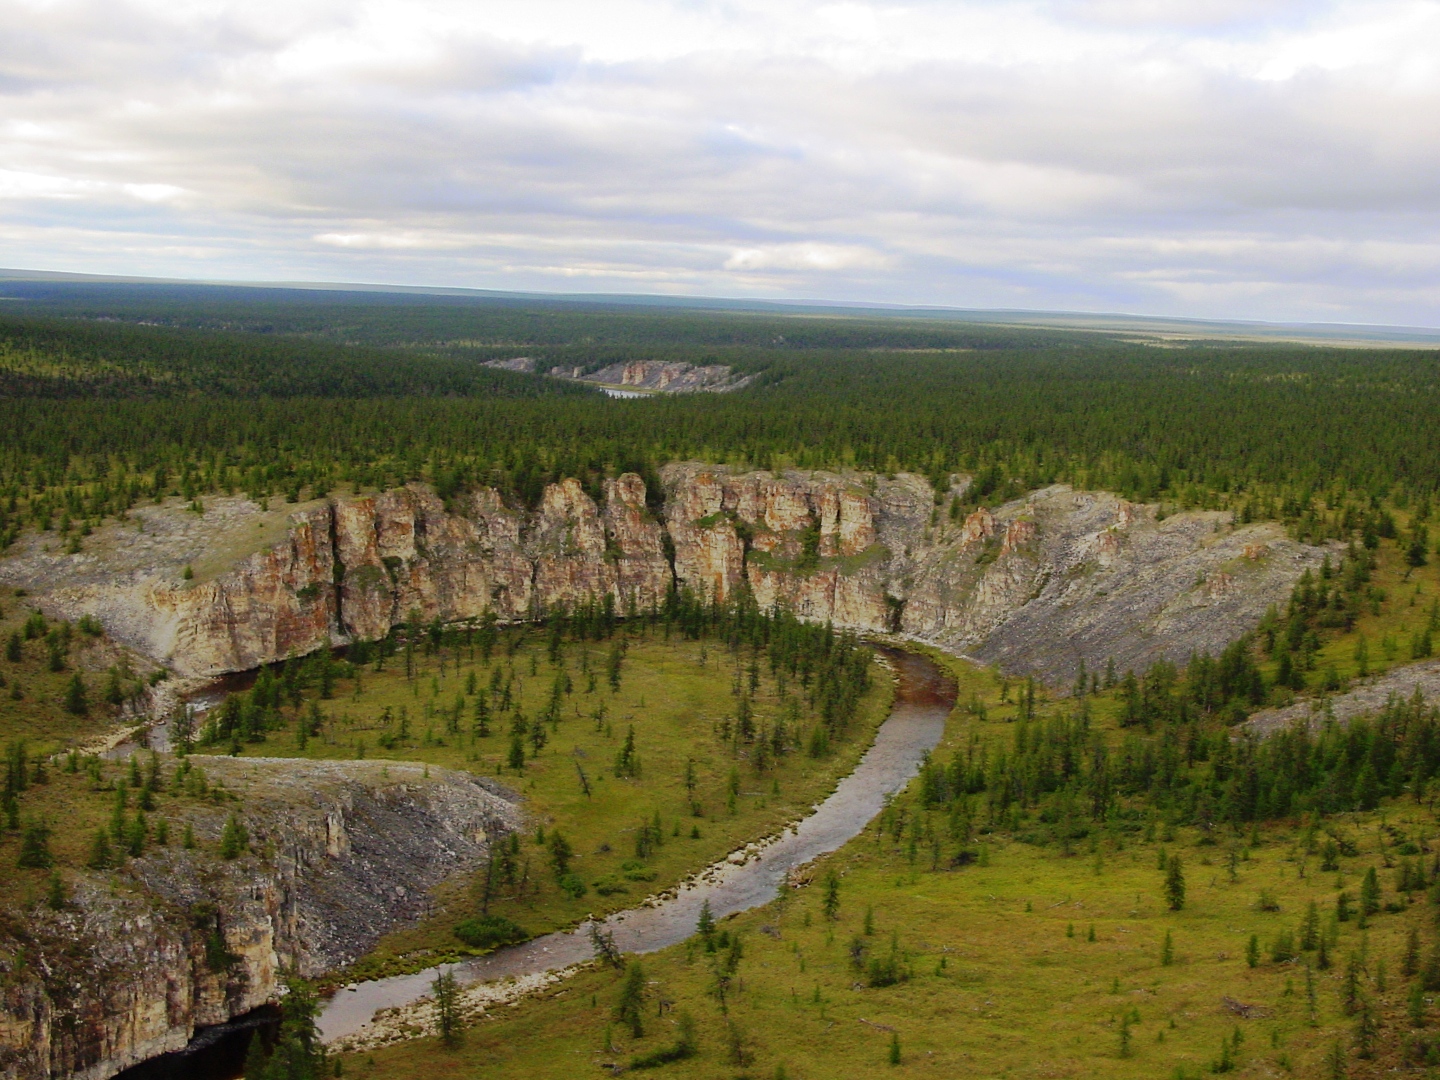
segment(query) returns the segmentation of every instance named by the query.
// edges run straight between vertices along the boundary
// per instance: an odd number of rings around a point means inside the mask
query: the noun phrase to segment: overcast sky
[[[0,266],[87,272],[255,280],[334,280],[543,290],[649,292],[1440,325],[1440,3],[1127,0],[938,3],[663,0],[0,0]]]

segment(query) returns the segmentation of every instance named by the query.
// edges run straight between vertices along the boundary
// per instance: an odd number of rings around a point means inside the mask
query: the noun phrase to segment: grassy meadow
[[[626,974],[599,966],[468,1028],[453,1048],[427,1038],[345,1058],[346,1076],[563,1077],[627,1064],[676,1044],[684,1013],[694,1022],[696,1052],[653,1071],[674,1078],[983,1077],[1197,1077],[1214,1074],[1331,1076],[1338,1046],[1346,1076],[1378,1075],[1394,1067],[1405,1034],[1425,1035],[1440,1018],[1428,991],[1412,1017],[1413,965],[1431,964],[1433,923],[1423,891],[1399,889],[1402,864],[1440,833],[1432,807],[1403,800],[1373,813],[1334,815],[1324,825],[1345,841],[1333,869],[1324,869],[1326,832],[1304,819],[1274,823],[1251,830],[1207,832],[1134,815],[1100,826],[1067,853],[982,827],[960,844],[949,837],[943,815],[924,810],[915,797],[919,780],[857,838],[816,866],[811,882],[766,906],[722,921],[714,934],[641,958],[645,989],[640,1038],[617,1016]],[[996,677],[952,659],[962,692],[937,758],[977,738],[999,742],[1012,734]],[[1349,1013],[1351,990],[1375,1025],[1373,1058],[1359,1057],[1356,1042],[1361,1013]],[[1161,862],[1179,859],[1185,888],[1183,907],[1170,910]],[[1378,911],[1362,919],[1358,906],[1366,871],[1374,866],[1382,890]],[[1301,949],[1310,902],[1323,948]],[[829,876],[836,879],[834,920],[826,915]],[[1116,710],[1106,694],[1096,702],[1097,717]],[[1406,960],[1412,930],[1419,934],[1419,953]],[[1337,917],[1337,897],[1344,892],[1349,911]]]
[[[543,634],[511,630],[491,658],[465,645],[395,656],[361,667],[337,662],[328,700],[315,685],[300,706],[281,709],[282,728],[265,732],[264,741],[197,747],[196,762],[209,752],[279,757],[401,759],[466,770],[494,778],[524,796],[528,824],[485,894],[485,874],[441,888],[434,915],[417,926],[394,931],[363,961],[334,977],[342,982],[426,966],[471,952],[452,933],[457,923],[482,911],[509,919],[533,936],[630,905],[674,885],[735,849],[804,815],[854,764],[889,710],[894,684],[878,663],[849,732],[816,758],[804,750],[760,758],[753,744],[737,752],[731,731],[743,695],[763,731],[790,717],[789,741],[803,748],[818,721],[798,681],[783,687],[762,658],[711,639],[695,641],[638,629],[608,641],[563,644],[553,656]],[[574,854],[569,870],[585,888],[578,896],[562,888],[552,860],[557,831]],[[512,719],[516,708],[528,719],[521,768],[512,764]],[[489,734],[480,735],[475,706],[482,696],[487,702]],[[319,715],[318,733],[300,737],[301,722]],[[542,723],[542,715],[558,696],[557,720]],[[614,684],[609,678],[615,651],[622,652]],[[633,733],[633,766],[621,761]],[[543,746],[535,751],[534,727],[542,729]]]

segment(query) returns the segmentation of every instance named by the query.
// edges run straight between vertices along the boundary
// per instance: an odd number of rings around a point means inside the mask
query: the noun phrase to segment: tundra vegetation
[[[497,839],[487,863],[469,881],[453,883],[425,923],[391,933],[369,957],[336,979],[373,977],[489,949],[634,904],[803,815],[852,767],[890,707],[892,685],[867,648],[828,628],[758,611],[753,604],[701,605],[679,595],[656,615],[621,622],[599,607],[553,616],[542,626],[498,630],[492,625],[407,625],[387,640],[350,648],[348,660],[324,654],[262,670],[252,689],[229,696],[195,731],[193,762],[205,754],[400,759],[464,769],[490,776],[525,796],[529,829]]]
[[[1072,687],[1046,687],[944,657],[961,689],[942,742],[911,785],[860,835],[762,908],[700,927],[688,942],[648,957],[597,964],[548,992],[464,1027],[461,988],[442,987],[443,1035],[323,1062],[308,1026],[309,988],[298,984],[279,1052],[254,1055],[254,1072],[545,1077],[601,1065],[681,1076],[1078,1075],[1191,1077],[1237,1071],[1356,1077],[1440,1066],[1440,847],[1433,795],[1440,766],[1440,713],[1422,696],[1391,700],[1366,718],[1256,738],[1240,724],[1257,709],[1336,694],[1370,675],[1433,656],[1440,633],[1440,562],[1430,530],[1437,507],[1436,355],[1410,351],[1200,343],[1161,350],[1104,336],[907,319],[807,317],[271,293],[6,285],[16,299],[0,325],[0,545],[31,529],[78,556],[100,522],[146,500],[183,499],[199,514],[216,491],[285,502],[424,479],[447,498],[478,482],[532,507],[546,482],[573,475],[595,495],[604,477],[634,469],[658,499],[657,468],[674,459],[920,472],[943,494],[955,473],[973,481],[934,511],[957,516],[1057,480],[1162,504],[1232,510],[1237,521],[1278,518],[1301,540],[1333,542],[1330,559],[1225,653],[1142,669],[1083,671]],[[889,707],[890,684],[863,643],[738,598],[720,606],[677,592],[659,609],[620,621],[599,605],[542,613],[528,626],[404,622],[390,637],[275,665],[177,737],[177,752],[110,761],[84,750],[165,674],[116,646],[94,619],[57,623],[10,589],[0,599],[0,730],[6,745],[0,896],[12,926],[37,906],[64,907],[74,873],[112,869],[154,845],[200,846],[222,861],[249,851],[245,800],[206,779],[206,755],[404,759],[491,775],[525,795],[529,827],[495,841],[485,867],[440,889],[432,913],[329,982],[423,968],[630,905],[801,814],[850,768]],[[577,385],[482,366],[518,354],[584,367],[658,357],[728,365],[755,378],[739,392],[614,401]],[[197,838],[189,819],[200,806],[225,824]]]

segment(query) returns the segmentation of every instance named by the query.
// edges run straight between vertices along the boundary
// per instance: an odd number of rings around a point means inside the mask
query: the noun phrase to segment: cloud
[[[810,243],[794,243],[736,250],[723,262],[726,270],[814,270],[829,271],[856,268],[875,268],[887,266],[890,261],[882,255],[865,247]]]
[[[505,288],[655,290],[980,306],[1069,307],[1280,319],[1320,317],[1435,324],[1440,220],[1440,3],[1435,0],[1249,0],[616,0],[600,5],[569,0],[288,0],[18,0],[0,9],[0,195],[8,263],[58,269],[234,278],[360,280]]]

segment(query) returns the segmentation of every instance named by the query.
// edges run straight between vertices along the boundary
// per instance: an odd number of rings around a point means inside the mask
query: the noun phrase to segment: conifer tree
[[[64,709],[73,715],[84,715],[88,710],[87,690],[80,672],[75,671],[67,685],[64,701]]]
[[[1164,885],[1164,893],[1168,908],[1172,911],[1178,911],[1183,909],[1186,896],[1186,889],[1181,858],[1177,855],[1172,855],[1168,860]]]
[[[33,869],[46,869],[53,865],[53,858],[49,846],[49,828],[41,821],[31,821],[26,824],[22,838],[17,864],[20,868]]]
[[[837,920],[840,906],[839,887],[839,878],[832,869],[827,876],[825,884],[825,891],[822,903],[822,912],[825,918],[830,921]]]
[[[1371,865],[1362,880],[1360,895],[1360,905],[1361,913],[1366,916],[1374,915],[1379,911],[1382,893],[1375,867]]]
[[[446,970],[437,975],[432,984],[432,995],[435,1007],[437,1031],[444,1046],[453,1047],[458,1041],[459,1030],[458,987],[456,979],[452,971]]]
[[[222,859],[232,860],[245,852],[248,848],[249,840],[248,831],[233,812],[228,819],[222,831],[219,853]]]
[[[86,865],[89,869],[96,870],[106,869],[112,865],[113,858],[106,828],[100,827],[94,834],[87,859]]]
[[[632,959],[626,967],[619,996],[614,1012],[615,1021],[627,1025],[633,1037],[640,1038],[644,1036],[643,1013],[645,990],[644,972],[639,961]]]

